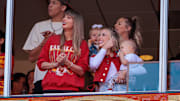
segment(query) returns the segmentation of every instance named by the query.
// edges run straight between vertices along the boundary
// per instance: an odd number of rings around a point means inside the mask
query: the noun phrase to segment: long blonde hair
[[[74,56],[80,56],[81,52],[81,49],[80,48],[82,40],[84,40],[84,24],[83,17],[77,12],[71,9],[67,11],[66,10],[65,15],[68,15],[72,17],[74,21],[73,26],[73,32],[72,36],[73,34],[72,41],[74,52]],[[65,38],[64,31],[61,36],[60,42],[60,46],[62,50],[65,42]]]

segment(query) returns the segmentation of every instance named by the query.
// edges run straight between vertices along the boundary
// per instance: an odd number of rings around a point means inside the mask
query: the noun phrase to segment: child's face
[[[127,42],[123,42],[120,46],[120,51],[122,51],[125,55],[128,54],[136,52],[135,51],[132,44],[131,44]]]
[[[98,38],[99,47],[103,47],[108,40],[110,40],[111,36],[111,34],[109,30],[105,29],[101,30],[99,35]]]
[[[93,29],[90,34],[90,38],[92,42],[92,43],[97,44],[98,43],[97,38],[98,40],[98,35],[100,31],[101,30],[95,29]]]

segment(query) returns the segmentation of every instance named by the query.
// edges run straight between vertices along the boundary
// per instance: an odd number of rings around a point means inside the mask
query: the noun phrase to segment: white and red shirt
[[[113,76],[119,71],[120,64],[120,60],[119,57],[116,56],[116,53],[114,53],[114,55],[112,57],[108,55],[106,55],[106,50],[102,48],[101,49],[96,55],[97,56],[91,56],[90,59],[90,68],[92,71],[96,71],[95,72],[94,82],[108,82],[111,78]]]

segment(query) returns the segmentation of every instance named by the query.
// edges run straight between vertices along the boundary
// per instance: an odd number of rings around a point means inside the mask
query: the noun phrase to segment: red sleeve
[[[44,62],[49,62],[49,56],[48,52],[49,54],[49,49],[52,38],[52,35],[47,41],[41,50],[38,60],[37,64],[39,68],[41,71],[45,71],[46,70],[42,69],[41,64]]]
[[[79,58],[79,59],[76,64],[83,68],[84,72],[90,69],[88,68],[89,60],[89,49],[86,41],[84,40],[83,39],[80,49],[81,47],[81,54]]]

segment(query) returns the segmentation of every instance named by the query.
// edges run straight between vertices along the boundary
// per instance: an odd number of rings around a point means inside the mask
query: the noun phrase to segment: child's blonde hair
[[[127,43],[128,45],[133,46],[131,47],[135,50],[133,51],[136,52],[137,46],[136,42],[133,40],[123,40],[120,44],[120,46],[123,44]]]
[[[90,31],[89,29],[89,37],[90,37],[93,30],[100,30],[104,27],[103,26],[102,24],[93,24],[91,27]]]

